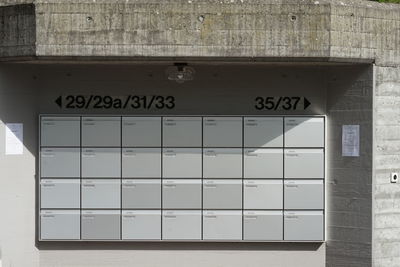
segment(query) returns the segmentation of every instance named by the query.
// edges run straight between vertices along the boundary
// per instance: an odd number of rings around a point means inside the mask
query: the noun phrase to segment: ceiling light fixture
[[[166,69],[166,73],[168,80],[176,81],[178,83],[183,83],[186,81],[190,81],[194,79],[195,70],[191,67],[189,67],[187,63],[174,63],[174,66],[171,66]]]

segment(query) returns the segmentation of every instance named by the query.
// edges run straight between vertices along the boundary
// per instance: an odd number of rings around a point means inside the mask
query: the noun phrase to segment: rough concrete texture
[[[400,42],[400,5],[382,4],[361,0],[348,1],[330,0],[276,0],[272,1],[224,0],[166,0],[160,1],[130,0],[98,1],[80,0],[65,1],[61,0],[34,0],[36,25],[31,25],[36,31],[36,47],[31,55],[46,57],[56,56],[115,57],[158,57],[162,58],[183,57],[281,58],[281,57],[314,58],[321,60],[375,60],[379,64],[394,64],[400,60],[400,56],[395,44]],[[7,34],[18,36],[22,29],[18,28]]]
[[[29,4],[34,2],[34,0],[1,0],[0,2],[0,6],[7,6],[23,4]]]
[[[35,54],[35,40],[36,36],[35,31],[35,9],[33,5],[19,5],[15,6],[0,7],[0,57],[30,56]]]
[[[396,67],[377,67],[375,76],[376,82],[374,111],[375,115],[375,168],[374,203],[374,233],[373,238],[374,250],[374,266],[399,266],[400,260],[400,184],[390,184],[390,172],[399,172],[400,146],[400,66]]]

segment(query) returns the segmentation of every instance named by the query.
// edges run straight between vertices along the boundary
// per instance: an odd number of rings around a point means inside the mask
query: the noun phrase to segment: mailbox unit
[[[266,242],[286,241],[295,242],[310,241],[319,242],[324,240],[325,137],[325,117],[301,116],[90,116],[70,116],[42,116],[40,122],[40,221],[40,240],[133,241],[249,241]]]

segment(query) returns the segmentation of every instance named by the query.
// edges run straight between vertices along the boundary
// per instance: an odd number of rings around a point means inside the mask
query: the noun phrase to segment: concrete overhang
[[[150,2],[146,0],[30,0],[3,0],[0,4],[0,61],[7,61],[111,61],[167,61],[176,60],[199,61],[286,62],[322,62],[375,63],[379,65],[397,65],[400,60],[400,5],[390,4],[383,4],[362,0],[347,1],[331,0],[275,0],[271,1],[259,0],[156,0]]]

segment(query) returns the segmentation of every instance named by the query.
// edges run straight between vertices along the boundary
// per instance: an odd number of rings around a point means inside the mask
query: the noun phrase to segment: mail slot
[[[203,137],[204,147],[242,147],[242,117],[203,117]]]
[[[76,240],[80,239],[80,210],[41,210],[40,215],[40,236],[42,240]]]
[[[41,191],[41,208],[80,208],[80,179],[41,179],[40,183]]]
[[[121,147],[121,117],[116,117],[111,116],[109,117],[82,117],[82,147]]]
[[[203,240],[242,240],[242,210],[226,211],[213,211],[205,210],[203,216]]]
[[[282,180],[244,180],[244,209],[283,209],[283,184]]]
[[[201,147],[202,143],[202,117],[163,117],[163,147]]]
[[[119,179],[82,179],[82,208],[120,208],[121,204],[120,192],[121,188],[121,183]]]
[[[244,146],[250,148],[273,147],[283,147],[283,117],[244,117]]]
[[[127,178],[157,178],[161,177],[161,148],[122,148],[122,177]]]
[[[285,180],[285,184],[284,188],[285,192],[284,194],[285,200],[285,209],[324,209],[324,188],[322,180]]]
[[[201,178],[201,169],[202,163],[201,152],[201,148],[164,148],[163,151],[163,178]]]
[[[161,208],[161,179],[122,179],[122,209],[146,209]]]
[[[285,117],[285,147],[324,147],[324,118],[318,117]]]
[[[167,240],[201,240],[201,211],[185,210],[164,210],[162,217],[162,224],[163,228],[162,233],[162,239]]]
[[[41,161],[41,177],[46,177],[53,178],[64,177],[71,178],[76,177],[80,177],[80,148],[69,148],[65,147],[63,148],[42,148],[40,153]]]
[[[205,178],[242,178],[242,149],[234,148],[208,148],[203,150],[203,174]]]
[[[284,211],[284,240],[293,241],[322,241],[324,238],[324,216],[323,211]]]
[[[219,180],[205,179],[203,182],[203,209],[242,209],[242,181],[238,179],[229,180],[225,179]]]
[[[201,179],[181,179],[171,180],[163,180],[162,194],[163,200],[163,208],[168,209],[201,209],[201,191],[202,183]]]
[[[122,117],[122,147],[161,147],[161,117]]]
[[[54,146],[58,147],[67,146],[80,146],[80,117],[41,117],[41,146]]]
[[[317,179],[324,178],[324,149],[285,149],[285,164],[284,168],[285,178],[293,178],[291,179],[300,178],[311,179],[313,178]]]
[[[127,240],[161,240],[161,211],[157,210],[126,210],[122,212],[122,239]]]
[[[243,217],[244,229],[244,240],[250,240],[273,241],[278,241],[283,240],[283,211],[260,211],[250,210],[248,211],[244,211]]]
[[[82,210],[82,217],[81,221],[82,233],[82,239],[89,240],[120,240],[120,219],[121,215],[119,210]]]
[[[283,149],[244,149],[244,178],[283,178]]]
[[[82,148],[82,177],[87,178],[121,178],[121,148]]]

